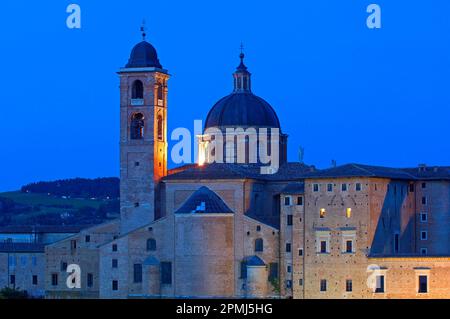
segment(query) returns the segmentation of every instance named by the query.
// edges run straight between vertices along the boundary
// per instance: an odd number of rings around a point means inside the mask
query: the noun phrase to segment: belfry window
[[[143,85],[142,81],[139,80],[135,80],[132,86],[132,99],[143,99],[144,97],[144,92]]]
[[[137,113],[132,116],[130,128],[131,130],[131,139],[135,140],[142,139],[143,139],[144,135],[144,115],[141,113]]]
[[[160,115],[158,115],[157,120],[157,135],[159,140],[163,140],[164,139],[163,128],[163,117]]]
[[[158,86],[157,91],[157,96],[158,100],[163,100],[164,98],[164,94],[163,85],[161,82]]]

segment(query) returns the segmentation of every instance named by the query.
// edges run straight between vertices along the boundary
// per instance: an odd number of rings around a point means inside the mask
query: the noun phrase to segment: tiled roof
[[[297,182],[295,183],[290,183],[280,192],[283,194],[288,194],[286,195],[293,194],[303,194],[304,192],[304,183],[302,182]]]
[[[400,169],[394,168],[376,166],[372,166],[360,164],[347,164],[345,165],[323,170],[320,170],[306,174],[305,178],[331,178],[354,177],[375,177],[386,178],[399,179],[412,180],[416,178],[406,171]]]
[[[52,225],[48,226],[39,225],[33,226],[32,225],[28,226],[24,225],[25,226],[10,226],[0,227],[0,233],[12,234],[27,233],[78,233],[82,230],[92,227],[92,225],[65,226],[56,226]]]
[[[206,187],[202,187],[194,193],[182,206],[175,214],[190,214],[192,213],[205,214],[219,213],[224,214],[233,214],[233,212],[223,201],[218,195]]]
[[[306,173],[310,173],[313,167],[298,163],[287,163],[281,166],[276,174],[261,174],[260,169],[262,165],[252,164],[235,164],[216,163],[202,166],[187,166],[185,170],[175,173],[164,178],[164,180],[183,180],[234,179],[253,179],[269,181],[294,181],[303,179]]]
[[[16,243],[12,242],[14,243],[0,243],[0,252],[4,252],[11,253],[15,252],[19,253],[32,252],[43,253],[45,250],[45,245],[41,244],[33,243]]]
[[[420,167],[412,168],[401,169],[404,171],[416,177],[416,179],[421,180],[450,180],[450,167],[446,166],[437,166],[431,167],[424,166]]]

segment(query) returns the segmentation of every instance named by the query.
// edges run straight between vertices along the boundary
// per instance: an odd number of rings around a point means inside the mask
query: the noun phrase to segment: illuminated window
[[[132,99],[142,99],[144,98],[143,94],[144,90],[143,89],[143,85],[142,81],[138,80],[135,80],[132,86]]]
[[[160,115],[158,115],[157,122],[157,135],[159,140],[163,140],[164,139],[163,121],[163,117]]]
[[[320,210],[320,218],[325,218],[326,216],[326,210],[327,209],[323,208],[321,209]]]
[[[351,208],[347,208],[346,212],[346,216],[347,218],[351,218],[352,216],[352,209]]]
[[[131,139],[135,140],[142,139],[143,139],[144,135],[144,115],[141,113],[137,113],[132,116],[130,128],[131,132],[130,131]]]

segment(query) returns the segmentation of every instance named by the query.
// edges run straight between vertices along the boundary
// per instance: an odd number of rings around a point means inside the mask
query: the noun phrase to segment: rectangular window
[[[341,190],[344,192],[348,191],[347,190],[347,184],[345,183],[344,182],[341,186]]]
[[[292,269],[292,266],[288,265],[287,268],[287,273],[291,273]]]
[[[16,283],[16,276],[14,275],[10,275],[10,285],[15,285]]]
[[[352,280],[346,280],[346,292],[351,292],[353,291],[353,287]]]
[[[303,256],[303,249],[299,249],[299,256]]]
[[[116,259],[112,259],[112,268],[118,268],[118,260]]]
[[[37,275],[33,275],[32,280],[32,285],[36,286],[37,284],[38,286],[38,277]]]
[[[240,271],[241,269],[240,279],[246,279],[247,277],[247,262],[242,260],[240,268],[241,267]]]
[[[410,184],[409,186],[409,190],[412,194],[414,191],[414,184]]]
[[[422,189],[426,189],[427,185],[424,181],[422,184]]]
[[[320,291],[322,292],[326,292],[327,290],[327,280],[322,279],[320,282]]]
[[[142,264],[134,264],[134,273],[133,277],[134,279],[134,283],[142,283]]]
[[[270,263],[269,266],[269,280],[273,280],[278,278],[278,270],[279,266],[278,263]]]
[[[303,279],[299,279],[299,286],[303,286]]]
[[[428,232],[426,231],[421,231],[421,240],[428,240]]]
[[[328,185],[327,183],[327,190],[328,192],[332,192],[333,190],[333,184],[329,183]]]
[[[167,285],[171,285],[172,283],[172,263],[170,262],[161,262],[161,283]]]
[[[418,293],[428,293],[428,277],[426,275],[422,275],[420,276],[419,277],[419,289]]]
[[[52,286],[58,286],[58,274],[54,273],[51,278]]]
[[[292,197],[289,196],[285,197],[285,206],[291,206],[291,198]]]
[[[286,253],[290,253],[291,251],[291,243],[286,243]]]
[[[118,282],[117,280],[113,280],[112,283],[112,290],[114,291],[118,291]]]
[[[299,206],[303,206],[303,197],[302,196],[298,196],[297,199],[297,205]]]
[[[91,237],[92,236],[89,235],[85,236],[85,241],[86,243],[90,243],[91,239]]]
[[[112,250],[113,252],[117,252],[118,251],[118,247],[117,244],[113,244],[112,246]]]
[[[320,190],[319,185],[319,184],[313,184],[313,192],[319,192],[319,188]]]
[[[383,275],[380,275],[376,276],[376,284],[375,293],[384,293],[385,291],[385,276]]]
[[[421,251],[421,255],[425,255],[424,256],[428,254],[428,252],[427,248],[421,248],[420,253]]]
[[[68,266],[67,262],[61,262],[61,270],[62,272],[66,272],[68,267]]]
[[[93,275],[92,273],[88,273],[87,276],[87,286],[88,288],[92,288],[93,286]]]
[[[420,219],[422,223],[426,223],[428,220],[428,214],[426,212],[422,212],[420,215]]]
[[[427,197],[423,196],[422,199],[422,205],[427,205]]]
[[[327,253],[327,241],[321,241],[320,244],[320,253]]]
[[[346,253],[353,253],[353,241],[351,240],[347,240],[346,243]]]
[[[346,218],[351,218],[352,216],[352,209],[351,208],[347,208],[346,211]]]
[[[76,250],[77,246],[77,241],[75,240],[71,240],[71,250]]]
[[[327,209],[323,208],[321,209],[320,210],[320,218],[325,218],[326,216],[326,210]]]
[[[292,226],[293,224],[293,215],[287,215],[287,224],[288,226]]]
[[[355,191],[361,191],[362,190],[362,186],[361,183],[356,183],[355,189],[357,190]]]
[[[394,249],[395,253],[398,253],[399,251],[399,234],[395,234],[394,239]]]

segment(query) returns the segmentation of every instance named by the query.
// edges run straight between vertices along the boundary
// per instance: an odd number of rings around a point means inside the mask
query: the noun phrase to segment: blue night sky
[[[352,162],[399,167],[412,166],[422,163],[433,165],[450,165],[449,121],[450,117],[450,1],[373,0],[247,1],[238,0],[216,1],[154,1],[148,0],[108,1],[77,0],[67,1],[8,1],[1,2],[0,13],[2,76],[0,94],[0,191],[16,189],[28,182],[75,177],[119,176],[119,95],[117,70],[126,64],[132,47],[141,40],[139,29],[143,17],[147,20],[148,40],[157,48],[161,63],[172,75],[169,85],[169,133],[178,126],[193,129],[193,119],[204,119],[214,103],[232,90],[232,73],[237,65],[241,40],[245,45],[246,63],[253,75],[253,92],[268,101],[277,111],[284,132],[290,135],[289,160],[297,162],[299,145],[306,147],[305,161],[320,168],[327,168],[333,158],[339,164]],[[382,30],[369,30],[366,25],[366,6],[377,2],[382,8]],[[66,7],[71,3],[80,4],[82,11],[82,30],[71,30],[66,27]]]

